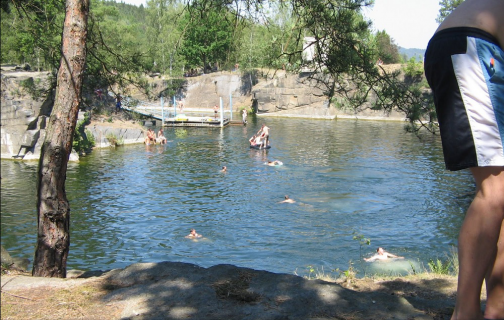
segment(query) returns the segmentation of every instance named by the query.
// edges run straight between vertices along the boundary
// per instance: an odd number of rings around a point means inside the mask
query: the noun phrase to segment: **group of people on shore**
[[[269,146],[269,132],[270,128],[263,124],[258,132],[249,139],[250,146],[257,147],[261,148],[259,149],[265,148]]]
[[[166,137],[165,137],[162,129],[159,130],[157,134],[157,138],[155,132],[151,129],[149,128],[147,131],[146,136],[144,140],[144,144],[149,145],[150,145],[158,143],[162,145],[166,144],[168,142],[167,141]]]

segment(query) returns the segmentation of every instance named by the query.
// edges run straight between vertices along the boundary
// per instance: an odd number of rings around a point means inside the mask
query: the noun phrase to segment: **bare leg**
[[[465,219],[460,231],[458,245],[459,263],[460,267],[458,279],[457,300],[452,320],[467,320],[483,319],[480,303],[481,288],[486,274],[498,276],[498,270],[491,271],[496,261],[497,245],[504,216],[504,167],[481,167],[470,169],[477,185],[477,193],[466,214]],[[490,305],[495,300],[503,301],[504,297],[498,296],[501,288],[496,281],[492,281],[490,289],[491,299],[487,305],[489,312],[495,307]],[[498,315],[504,318],[504,313]],[[498,267],[503,263],[499,262]]]
[[[487,299],[487,304],[485,312],[485,319],[504,319],[504,221],[501,226],[500,235],[498,245],[498,250],[495,262],[492,269],[490,269],[486,277]]]

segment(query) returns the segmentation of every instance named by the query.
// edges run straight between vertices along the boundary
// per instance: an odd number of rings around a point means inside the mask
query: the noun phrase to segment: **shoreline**
[[[9,319],[72,319],[102,320],[131,319],[178,319],[237,320],[250,319],[328,320],[393,319],[439,320],[449,319],[455,302],[456,277],[430,274],[422,274],[400,277],[384,277],[376,276],[357,279],[349,275],[333,281],[322,278],[307,278],[292,274],[276,273],[222,264],[206,268],[187,263],[165,261],[156,263],[136,263],[121,269],[83,272],[69,271],[70,277],[66,279],[56,278],[40,278],[27,275],[2,275],[2,318]]]

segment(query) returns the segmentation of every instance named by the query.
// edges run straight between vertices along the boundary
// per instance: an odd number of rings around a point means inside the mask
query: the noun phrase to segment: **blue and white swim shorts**
[[[437,115],[439,123],[446,168],[453,171],[473,167],[496,166],[504,166],[504,51],[500,48],[496,39],[491,35],[479,29],[465,27],[442,30],[434,35],[430,41],[426,50],[424,67],[427,80],[433,92]]]

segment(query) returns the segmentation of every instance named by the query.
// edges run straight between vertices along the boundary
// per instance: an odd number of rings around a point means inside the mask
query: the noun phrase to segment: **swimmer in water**
[[[272,161],[268,161],[267,163],[264,164],[267,164],[269,166],[277,166],[282,165],[284,164],[280,161],[276,160]]]
[[[185,237],[188,238],[200,238],[203,236],[199,234],[198,234],[194,228],[192,229],[191,229],[189,234]]]
[[[221,172],[227,172],[227,167],[225,166],[223,166]]]
[[[290,196],[286,195],[285,194],[284,200],[278,203],[295,203],[295,200],[294,200],[288,197]]]
[[[367,262],[372,262],[378,260],[386,260],[389,258],[403,259],[404,257],[397,256],[393,254],[386,252],[383,248],[379,247],[377,250],[377,253],[373,256],[369,258],[365,258],[363,259]]]

